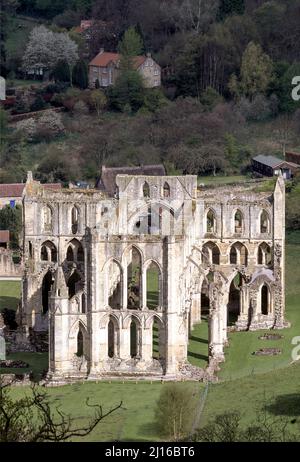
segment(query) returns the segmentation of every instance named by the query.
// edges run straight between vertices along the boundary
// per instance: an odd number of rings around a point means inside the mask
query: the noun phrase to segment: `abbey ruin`
[[[189,333],[195,324],[200,323],[203,316],[207,316],[209,333],[208,356],[210,364],[223,361],[229,329],[252,330],[263,328],[281,328],[285,326],[284,313],[285,304],[284,283],[285,196],[283,179],[279,176],[273,193],[256,192],[252,186],[246,184],[229,188],[197,188],[197,176],[170,176],[116,175],[116,187],[113,196],[98,190],[63,189],[56,191],[47,190],[29,174],[23,196],[24,230],[24,258],[25,268],[20,316],[22,325],[37,332],[49,331],[49,363],[48,380],[59,383],[71,379],[97,380],[103,377],[180,377],[180,367],[186,363]],[[154,355],[154,344],[158,348]]]

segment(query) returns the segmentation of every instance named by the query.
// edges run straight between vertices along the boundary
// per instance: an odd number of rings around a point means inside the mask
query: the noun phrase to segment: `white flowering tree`
[[[69,37],[67,33],[55,33],[43,26],[38,26],[32,30],[29,39],[23,59],[23,67],[26,72],[53,70],[59,61],[64,61],[68,64],[70,72],[70,77],[72,74],[72,69],[76,62],[79,58],[78,53],[78,45]]]

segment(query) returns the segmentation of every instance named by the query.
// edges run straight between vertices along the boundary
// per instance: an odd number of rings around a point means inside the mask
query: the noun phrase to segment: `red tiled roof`
[[[15,184],[0,184],[0,197],[4,198],[5,197],[22,197],[22,195],[25,185],[25,183],[17,183]],[[60,183],[50,183],[48,184],[43,184],[44,188],[48,190],[58,190],[62,187]]]
[[[22,197],[23,190],[25,186],[25,184],[19,183],[15,184],[0,184],[0,197]]]
[[[9,230],[0,230],[0,243],[7,243],[9,242],[10,232]]]
[[[120,61],[121,57],[120,54],[116,53],[106,52],[101,52],[96,55],[96,57],[88,64],[91,66],[103,67],[107,67],[110,62],[112,62],[116,64]],[[134,59],[134,67],[138,69],[144,62],[146,58],[145,56],[136,56]]]

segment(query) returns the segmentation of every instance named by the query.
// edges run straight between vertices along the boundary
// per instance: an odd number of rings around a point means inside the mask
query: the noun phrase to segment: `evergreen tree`
[[[83,60],[79,60],[75,65],[73,69],[73,78],[72,76],[73,84],[75,85],[82,89],[86,89],[88,86],[88,71],[86,63]]]
[[[63,82],[70,83],[70,75],[69,66],[67,62],[63,60],[60,60],[56,65],[53,71],[53,76],[56,82]]]
[[[220,20],[224,19],[228,16],[236,14],[240,15],[244,14],[245,10],[245,0],[221,0],[218,16]]]
[[[17,205],[14,209],[10,205],[6,205],[5,207],[0,210],[0,230],[10,230],[10,241],[13,247],[18,247],[19,243],[19,239],[22,227],[22,209],[20,205]]]
[[[140,36],[136,31],[135,27],[130,27],[124,34],[123,38],[119,45],[118,49],[121,56],[121,69],[126,70],[133,69],[134,65],[134,58],[142,53],[143,45],[142,40]]]

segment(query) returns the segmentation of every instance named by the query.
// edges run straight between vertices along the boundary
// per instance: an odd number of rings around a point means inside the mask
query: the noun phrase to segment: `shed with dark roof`
[[[292,178],[299,168],[299,165],[270,155],[266,156],[267,155],[258,155],[252,159],[252,170],[255,172],[265,176],[277,176],[281,173],[286,180]]]

